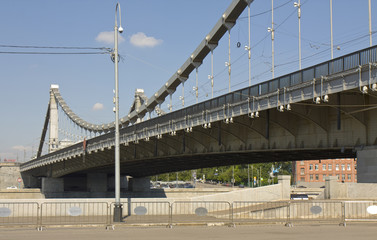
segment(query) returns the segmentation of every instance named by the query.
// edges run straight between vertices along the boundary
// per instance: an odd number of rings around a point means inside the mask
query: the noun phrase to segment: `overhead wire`
[[[266,14],[272,11],[271,10],[271,9],[267,10],[266,11],[251,15],[250,17],[256,17],[261,15]],[[274,10],[278,9],[288,4],[294,0],[288,0],[288,1],[278,6],[274,7]],[[238,19],[244,19],[249,17],[247,16],[243,17],[239,17]]]
[[[20,52],[4,51],[0,51],[0,54],[26,54],[24,55],[31,54],[49,55],[89,55],[94,54],[108,54],[108,52]]]
[[[297,10],[294,10],[278,25],[277,25],[276,29],[277,29],[287,21]],[[270,34],[268,32],[262,39],[252,46],[250,47],[253,49],[256,47],[267,38]],[[228,69],[228,67],[226,67],[217,73],[216,73],[214,77],[218,77]],[[249,17],[254,17],[265,14],[271,12],[271,9],[264,12],[257,14],[252,15]],[[274,10],[282,7],[290,3],[293,0],[290,0],[285,3],[279,6],[275,7],[274,6]],[[240,60],[247,52],[245,52],[239,56],[232,64],[234,64]],[[211,81],[207,81],[200,86],[203,87],[206,85]],[[238,19],[249,18],[247,17],[241,17]],[[301,4],[304,5],[307,1]]]
[[[14,45],[0,44],[0,48],[7,48],[28,49],[50,49],[71,50],[101,50],[103,51],[87,52],[53,52],[21,51],[0,51],[0,54],[33,54],[52,55],[66,55],[85,54],[83,55],[92,54],[107,54],[112,52],[112,48],[102,47],[88,47],[66,46],[45,46],[23,45]]]

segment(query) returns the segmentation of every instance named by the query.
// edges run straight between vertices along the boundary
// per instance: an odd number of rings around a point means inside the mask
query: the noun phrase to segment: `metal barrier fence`
[[[240,202],[236,201],[238,202],[233,202],[232,213],[234,223],[241,222],[288,222],[289,220],[288,216],[290,203],[289,201],[273,202]]]
[[[172,203],[171,208],[171,212],[172,224],[179,223],[216,223],[220,222],[229,224],[232,223],[232,210],[230,202],[223,202],[219,201],[214,202],[200,201],[179,201]]]
[[[123,206],[122,217],[124,223],[129,224],[156,224],[171,225],[171,210],[170,212],[171,207],[169,202],[123,202],[122,204]],[[113,221],[112,212],[110,213],[111,221]],[[111,204],[111,209],[114,209],[114,203]]]
[[[344,202],[344,221],[377,221],[377,202],[375,201],[348,201]]]
[[[217,223],[231,224],[256,222],[261,223],[278,222],[290,225],[295,222],[320,222],[345,223],[349,221],[372,221],[377,222],[377,201],[324,201],[286,201],[266,202],[238,201],[231,203],[223,201],[177,201],[172,203],[168,202],[123,202],[123,224],[160,224],[170,226],[177,224],[198,223],[202,224]],[[114,203],[100,202],[48,202],[39,204],[34,202],[0,202],[0,226],[34,226],[40,229],[45,226],[58,225],[100,225],[109,226],[114,224],[113,219]]]
[[[104,202],[49,202],[47,203],[41,203],[41,211],[40,226],[49,225],[85,225],[92,224],[109,225],[109,207],[108,203]]]
[[[0,202],[0,225],[13,225],[34,226],[38,226],[39,214],[39,207],[38,203],[30,202]]]
[[[342,202],[322,201],[305,201],[303,202],[293,201],[289,203],[288,222],[301,222],[305,221],[326,222],[330,222],[343,223],[343,217],[344,213],[342,205]]]

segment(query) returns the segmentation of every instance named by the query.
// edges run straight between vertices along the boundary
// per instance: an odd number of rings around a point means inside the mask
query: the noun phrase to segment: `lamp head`
[[[124,30],[121,25],[118,29],[119,33],[122,33]]]

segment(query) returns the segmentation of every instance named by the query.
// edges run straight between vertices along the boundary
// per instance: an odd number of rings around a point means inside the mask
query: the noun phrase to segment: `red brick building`
[[[357,182],[356,159],[352,158],[347,159],[337,159],[315,160],[297,161],[293,163],[294,180],[296,185],[298,185],[303,182],[325,182],[325,177],[332,176],[337,176],[339,182]]]

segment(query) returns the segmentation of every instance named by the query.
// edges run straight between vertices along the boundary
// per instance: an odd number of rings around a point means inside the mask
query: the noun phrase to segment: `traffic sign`
[[[22,182],[22,178],[19,177],[17,180],[20,184]]]

